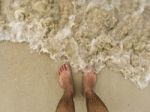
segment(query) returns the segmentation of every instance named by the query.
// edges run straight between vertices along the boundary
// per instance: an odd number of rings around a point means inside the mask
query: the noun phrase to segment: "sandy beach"
[[[29,48],[27,44],[23,43],[24,44],[18,44],[6,42],[1,42],[0,45],[0,103],[0,112],[55,112],[57,104],[63,93],[57,82],[57,79],[56,75],[59,64],[58,62],[55,62],[49,58],[49,56],[45,54],[41,54],[34,52]],[[108,69],[104,69],[101,73],[98,74],[98,78],[97,83],[95,89],[96,92],[106,104],[110,112],[150,112],[149,104],[150,104],[149,94],[150,92],[150,86],[142,90],[136,88],[134,84],[129,81],[124,79],[121,74],[110,71]],[[81,93],[81,81],[82,77],[81,73],[73,73],[76,92],[75,100],[74,98],[76,108],[76,112],[86,112],[85,100]]]

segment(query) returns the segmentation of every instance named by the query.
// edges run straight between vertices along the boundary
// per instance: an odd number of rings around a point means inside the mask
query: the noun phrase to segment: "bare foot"
[[[65,93],[65,94],[70,95],[74,94],[73,93],[73,83],[71,71],[71,68],[69,64],[65,64],[61,65],[61,66],[58,72],[58,79],[60,86],[64,89]]]
[[[91,94],[93,90],[93,88],[95,84],[96,80],[96,76],[94,67],[89,65],[88,67],[87,65],[83,71],[83,92],[84,96],[86,94]]]

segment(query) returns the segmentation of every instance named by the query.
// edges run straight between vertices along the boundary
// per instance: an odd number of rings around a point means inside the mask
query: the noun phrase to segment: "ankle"
[[[74,93],[73,89],[68,89],[64,90],[64,95],[67,96],[73,96],[74,94]]]
[[[93,90],[92,89],[88,89],[84,91],[84,95],[87,96],[88,96],[92,94],[93,94]]]

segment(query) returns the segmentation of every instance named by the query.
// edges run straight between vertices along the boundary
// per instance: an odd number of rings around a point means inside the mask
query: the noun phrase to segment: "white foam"
[[[23,20],[19,20],[18,12],[13,15],[17,18],[16,19],[6,23],[4,27],[0,25],[0,41],[7,40],[15,42],[25,42],[29,43],[31,48],[40,52],[48,53],[52,59],[57,60],[65,61],[69,61],[75,70],[80,70],[84,69],[87,64],[94,64],[98,73],[100,71],[105,67],[106,67],[108,62],[114,66],[114,70],[122,72],[124,76],[134,82],[137,86],[141,88],[145,88],[148,84],[150,80],[150,68],[146,70],[146,69],[142,68],[144,64],[148,68],[149,64],[144,62],[138,61],[143,59],[149,62],[149,60],[139,55],[137,61],[143,64],[136,66],[132,66],[131,61],[131,55],[135,55],[132,48],[129,50],[124,49],[124,42],[128,39],[122,40],[115,40],[115,37],[117,37],[120,30],[122,31],[121,34],[125,32],[120,29],[124,26],[134,31],[132,32],[128,32],[128,36],[129,38],[128,42],[134,37],[139,36],[137,31],[135,27],[133,27],[138,21],[138,16],[143,12],[145,7],[149,1],[147,0],[141,0],[139,8],[131,13],[127,14],[126,19],[120,20],[118,24],[111,29],[112,31],[108,32],[100,31],[97,32],[97,36],[90,36],[89,40],[88,33],[93,33],[93,29],[86,31],[91,26],[86,23],[86,17],[82,17],[84,18],[78,28],[76,33],[83,34],[81,37],[75,37],[75,32],[72,31],[72,27],[76,25],[75,22],[77,14],[74,12],[68,17],[68,21],[63,27],[63,28],[58,30],[55,35],[49,37],[46,34],[47,30],[47,26],[43,26],[38,16],[33,17],[32,20],[28,21]],[[85,12],[90,10],[94,7],[100,7],[107,11],[103,13],[102,17],[105,16],[107,20],[88,20],[92,23],[96,21],[99,25],[99,21],[101,22],[101,28],[107,29],[106,24],[110,24],[112,22],[111,19],[114,19],[113,14],[111,15],[113,9],[117,7],[118,9],[121,4],[121,0],[112,0],[109,4],[107,0],[78,0],[78,2],[81,6],[85,5],[86,9]],[[45,17],[40,17],[44,20],[46,20]],[[88,37],[84,37],[84,33]],[[110,13],[106,13],[106,12],[110,11]],[[137,18],[133,17],[137,15]],[[113,31],[117,31],[114,33],[113,35]],[[132,18],[129,17],[132,15]],[[134,21],[131,19],[134,18]],[[132,33],[137,32],[134,34]],[[43,37],[47,36],[46,38]],[[81,16],[86,16],[86,15]],[[139,48],[141,47],[136,47]]]

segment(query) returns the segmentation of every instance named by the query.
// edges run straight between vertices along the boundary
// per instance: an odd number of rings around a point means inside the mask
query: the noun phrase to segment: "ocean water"
[[[53,59],[57,61],[69,62],[76,71],[82,70],[85,66],[90,64],[95,66],[97,72],[100,72],[103,68],[107,67],[112,70],[119,72],[127,79],[131,80],[136,86],[140,88],[145,88],[149,84],[150,76],[150,0],[1,0],[0,5],[0,41],[23,42],[29,43],[30,47],[38,52],[47,53]]]

